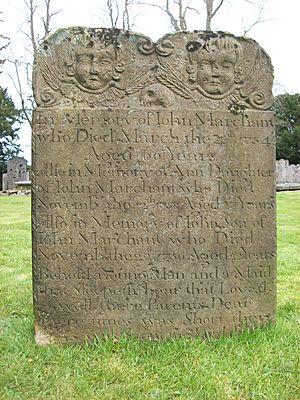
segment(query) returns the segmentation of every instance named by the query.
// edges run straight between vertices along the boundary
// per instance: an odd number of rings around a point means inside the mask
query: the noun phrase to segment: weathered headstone
[[[277,190],[300,190],[300,164],[295,165],[293,164],[289,164],[288,160],[281,159],[276,161],[276,186]]]
[[[6,189],[11,189],[15,188],[15,182],[20,181],[26,180],[27,176],[27,171],[26,173],[27,165],[27,160],[26,160],[22,157],[14,157],[14,158],[8,161],[7,164],[7,174],[5,180],[6,180],[3,184],[3,189],[8,190]]]
[[[34,113],[33,152],[33,250],[35,327],[37,343],[44,344],[55,342],[79,342],[112,333],[118,336],[123,332],[145,338],[158,338],[228,333],[247,327],[262,326],[275,318],[275,194],[274,123],[271,111],[273,70],[268,56],[254,41],[222,33],[198,32],[167,35],[156,43],[139,34],[106,29],[73,28],[58,31],[44,42],[35,60],[35,97],[38,106]]]

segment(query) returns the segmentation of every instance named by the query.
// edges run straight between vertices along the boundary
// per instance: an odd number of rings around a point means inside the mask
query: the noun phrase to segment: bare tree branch
[[[178,20],[171,11],[170,8],[170,2],[171,1],[167,0],[166,1],[165,7],[163,7],[156,5],[152,5],[159,8],[163,10],[168,16],[170,20],[171,24],[175,31],[180,31],[180,27],[178,23]]]
[[[212,17],[210,18],[213,18],[219,10],[223,4],[224,2],[224,0],[221,0],[219,4],[212,13]]]
[[[220,9],[224,2],[224,0],[220,0],[219,4],[214,8],[214,0],[203,0],[206,6],[206,30],[209,31],[211,30],[211,22],[213,18],[217,13]]]
[[[45,8],[46,10],[45,17],[42,18],[42,20],[44,27],[45,36],[49,33],[50,17],[50,0],[45,0]]]
[[[2,51],[6,49],[10,44],[10,39],[6,36],[2,34],[0,34],[0,39],[2,43],[0,45],[0,51]],[[4,64],[5,61],[6,60],[1,58],[0,61],[0,65]],[[3,22],[3,20],[0,20],[0,22]],[[0,12],[1,15],[3,13],[1,12]]]
[[[130,11],[129,13],[130,0],[124,0],[124,8],[122,21],[123,25],[123,30],[128,29],[126,30],[130,30]]]
[[[131,6],[136,5],[136,0],[123,0],[124,3],[123,8],[124,9],[123,14],[122,25],[123,23],[123,29],[127,29],[128,30],[132,29],[135,20],[138,14],[132,15],[131,10]]]
[[[183,31],[187,30],[187,21],[186,17],[187,11],[195,11],[198,13],[200,12],[196,9],[189,6],[189,2],[185,7],[183,0],[165,0],[165,5],[163,6],[149,2],[141,1],[136,1],[136,5],[144,5],[157,8],[163,11],[168,17],[170,21],[172,27],[174,31]],[[175,5],[177,10],[176,15],[172,10],[172,5]]]
[[[109,17],[110,25],[111,28],[116,28],[119,18],[120,14],[119,7],[117,0],[107,0],[106,4],[106,8],[104,11],[108,16]]]
[[[51,8],[52,4],[51,3],[52,0],[43,0],[43,3],[39,3],[39,0],[23,0],[27,10],[27,15],[30,28],[29,32],[23,31],[23,33],[28,39],[31,45],[33,52],[32,52],[34,56],[37,52],[39,41],[44,38],[48,35],[51,29],[51,23],[54,16],[58,14],[62,10],[52,11]],[[36,15],[38,7],[41,11],[42,15],[40,18],[43,26],[43,32],[37,33],[38,29],[38,19]]]
[[[22,0],[25,7],[26,19],[26,24],[27,32],[24,26],[24,31],[20,30],[25,36],[29,42],[29,46],[24,48],[30,53],[31,61],[19,59],[7,60],[14,65],[14,76],[7,74],[11,79],[20,99],[23,114],[27,122],[31,125],[31,113],[34,106],[34,101],[32,91],[32,57],[37,53],[40,38],[43,38],[50,32],[52,19],[59,11],[51,12],[51,0]],[[37,15],[38,10],[41,12],[42,16]]]
[[[186,11],[192,11],[198,14],[199,15],[200,15],[200,11],[197,9],[193,7],[187,6],[185,9],[185,13],[186,15]]]
[[[245,27],[244,22],[242,19],[243,29],[243,34],[244,36],[248,34],[251,29],[258,24],[266,22],[270,20],[271,19],[264,19],[263,16],[264,9],[268,0],[262,0],[262,1],[259,6],[257,18],[247,27]]]
[[[35,54],[37,50],[37,38],[35,34],[34,20],[35,14],[37,7],[34,3],[33,0],[29,0],[29,3],[24,0],[25,3],[29,11],[29,17],[30,29],[30,33],[29,37],[31,41],[32,49],[33,47],[33,53]]]
[[[138,5],[137,0],[106,0],[104,7],[100,8],[101,12],[104,17],[100,17],[100,19],[104,25],[114,29],[115,28],[120,28],[124,30],[130,30],[134,26],[134,22],[136,18],[140,13],[133,14],[132,11],[133,5]]]
[[[183,7],[182,0],[179,0],[178,3],[178,10],[179,20],[180,30],[187,30],[187,24],[185,18],[186,12],[186,8],[184,11]]]
[[[41,17],[42,23],[43,21],[44,31],[43,38],[47,36],[50,32],[51,28],[50,25],[52,20],[54,16],[58,14],[62,10],[58,10],[54,12],[51,12],[51,0],[44,0],[44,6],[45,12],[43,17]]]
[[[31,126],[32,125],[31,118],[31,110],[29,110],[26,106],[25,94],[24,93],[23,88],[20,77],[20,63],[16,60],[8,60],[8,62],[12,63],[14,67],[15,73],[15,77],[8,73],[7,75],[9,76],[15,89],[17,92],[21,102],[21,108],[26,120],[30,125]]]
[[[10,42],[10,39],[7,37],[1,34],[0,35],[0,39],[6,41],[6,43],[2,44],[0,47],[0,51],[1,51],[5,49],[9,46]]]

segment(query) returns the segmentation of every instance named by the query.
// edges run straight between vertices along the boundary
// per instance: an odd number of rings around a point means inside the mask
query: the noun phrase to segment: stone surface
[[[254,41],[221,33],[196,32],[167,35],[156,43],[139,34],[105,29],[72,28],[58,31],[44,42],[36,58],[34,78],[37,107],[34,113],[33,152],[33,244],[34,302],[36,341],[41,344],[56,342],[80,342],[91,339],[96,335],[129,333],[140,337],[157,339],[169,337],[227,333],[249,327],[261,326],[275,319],[275,189],[274,120],[269,108],[272,103],[271,91],[273,72],[269,57]]]

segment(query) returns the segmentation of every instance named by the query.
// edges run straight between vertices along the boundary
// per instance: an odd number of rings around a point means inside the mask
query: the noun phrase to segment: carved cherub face
[[[212,38],[206,42],[202,48],[193,55],[194,62],[196,63],[196,72],[194,80],[197,84],[200,91],[212,98],[221,98],[232,92],[237,87],[242,83],[240,73],[241,75],[241,70],[240,66],[242,55],[242,49],[240,44],[232,38]]]
[[[74,68],[74,75],[76,79],[80,85],[87,89],[96,91],[103,88],[112,80],[114,67],[111,53],[106,50],[94,48],[82,48],[76,52],[76,62]]]
[[[219,49],[215,46],[211,46],[210,51],[202,50],[199,56],[197,79],[197,81],[204,91],[212,95],[222,95],[230,91],[235,81],[235,67],[237,59],[236,55],[233,53],[228,53],[224,50],[219,51]]]

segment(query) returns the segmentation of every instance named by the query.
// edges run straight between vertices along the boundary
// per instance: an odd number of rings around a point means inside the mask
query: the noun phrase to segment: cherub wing
[[[134,78],[130,80],[126,86],[125,90],[126,94],[131,94],[135,93],[139,91],[149,84],[153,83],[153,76],[151,76],[151,73],[148,68],[142,68],[139,72]]]
[[[272,78],[272,69],[268,60],[266,56],[259,50],[257,50],[255,61],[251,70],[249,74],[249,78],[245,85],[241,89],[241,93],[242,97],[254,107],[260,109],[266,109],[270,107],[273,100],[270,79],[270,75]]]
[[[267,60],[263,58],[260,51],[257,51],[257,52],[254,64],[251,71],[249,75],[250,78],[246,85],[243,88],[245,93],[250,93],[253,91],[258,89],[263,81],[265,77],[268,72],[268,64]]]
[[[160,65],[156,75],[159,82],[167,87],[175,93],[186,99],[193,99],[193,95],[191,90],[186,86],[184,82],[184,78],[179,76],[178,75],[178,71],[175,71],[166,60],[162,59],[159,61]]]
[[[50,57],[41,57],[38,61],[42,76],[45,82],[52,90],[56,91],[60,90],[61,86],[61,75],[62,75],[60,70],[57,66],[55,60],[54,62],[53,56],[48,56]]]

